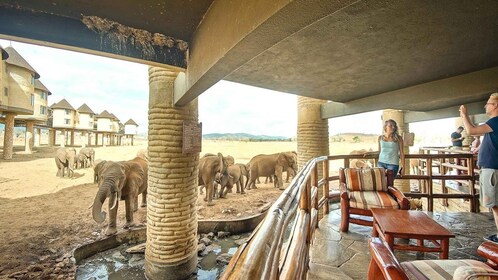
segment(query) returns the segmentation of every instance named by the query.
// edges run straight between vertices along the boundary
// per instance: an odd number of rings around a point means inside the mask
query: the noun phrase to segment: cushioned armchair
[[[497,262],[498,264],[498,244],[487,241],[481,244],[477,250],[479,255],[487,259],[486,263],[479,261],[470,259],[450,260],[419,260],[400,263],[398,261],[386,243],[379,238],[375,237],[371,237],[369,241],[369,247],[371,255],[371,259],[368,272],[368,280],[377,280],[390,279],[394,280],[417,279],[433,279],[478,280],[498,279]]]
[[[409,210],[409,200],[399,191],[393,187],[394,177],[392,170],[386,170],[383,168],[341,168],[339,171],[340,187],[341,219],[340,231],[347,232],[349,228],[349,223],[353,223],[368,226],[372,226],[372,218],[363,218],[360,216],[372,216],[370,209],[375,208],[389,208]],[[350,215],[357,215],[353,217]]]

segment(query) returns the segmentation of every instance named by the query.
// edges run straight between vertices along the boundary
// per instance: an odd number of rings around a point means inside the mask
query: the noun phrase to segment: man
[[[460,116],[462,117],[466,131],[472,136],[484,135],[478,153],[478,165],[480,169],[479,173],[480,193],[480,198],[481,204],[485,207],[491,208],[498,231],[498,91],[490,96],[484,108],[487,114],[490,118],[486,123],[480,125],[476,125],[471,122],[465,106],[460,106]],[[498,243],[498,238],[496,233],[484,238]]]
[[[463,141],[464,137],[462,137],[462,134],[461,134],[464,128],[461,126],[459,127],[458,127],[456,131],[451,134],[452,148],[454,149],[461,150],[463,145]]]

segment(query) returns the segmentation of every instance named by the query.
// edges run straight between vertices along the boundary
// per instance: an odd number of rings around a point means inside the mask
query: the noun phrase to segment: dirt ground
[[[0,159],[0,279],[73,279],[76,268],[71,258],[72,251],[79,246],[102,238],[106,224],[98,224],[92,219],[89,207],[92,203],[97,190],[96,184],[93,184],[93,170],[89,168],[76,170],[72,179],[56,177],[56,168],[53,157],[56,148],[44,147],[35,149],[33,154],[23,154],[23,147],[16,145],[14,158],[8,161]],[[225,199],[218,199],[215,206],[208,207],[199,193],[198,207],[198,219],[223,219],[238,218],[255,214],[262,207],[274,201],[281,192],[270,184],[266,184],[243,195],[232,193]],[[133,158],[138,150],[146,147],[146,142],[133,146],[96,148],[96,159],[125,160]],[[146,224],[146,209],[141,207],[135,215],[135,222]],[[124,224],[124,204],[119,204],[118,229]]]

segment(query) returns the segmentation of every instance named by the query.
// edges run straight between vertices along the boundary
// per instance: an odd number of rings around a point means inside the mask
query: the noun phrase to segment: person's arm
[[[403,175],[405,174],[404,166],[405,164],[404,144],[403,139],[400,135],[399,137],[398,144],[399,144],[400,162],[401,162],[400,167],[400,174]]]
[[[464,105],[460,105],[460,116],[463,120],[464,125],[466,130],[469,135],[475,136],[479,136],[493,131],[493,130],[488,124],[476,125],[472,123],[467,113],[467,109]]]

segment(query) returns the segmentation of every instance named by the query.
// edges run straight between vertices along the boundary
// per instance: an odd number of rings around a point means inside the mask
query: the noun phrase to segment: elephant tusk
[[[90,209],[93,207],[94,203],[93,203],[87,208]]]
[[[117,191],[115,196],[117,197],[115,197],[113,205],[110,209],[111,210],[115,208],[117,204],[118,198],[118,196]]]

